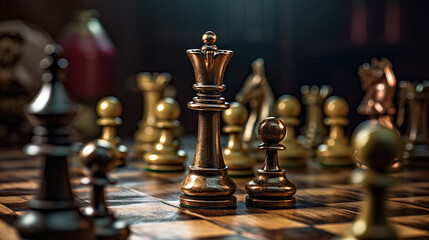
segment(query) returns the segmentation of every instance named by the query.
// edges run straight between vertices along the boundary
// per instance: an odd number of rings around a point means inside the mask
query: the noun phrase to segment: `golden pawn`
[[[176,172],[184,170],[184,163],[186,160],[186,152],[183,150],[177,150],[177,146],[174,143],[173,130],[179,126],[179,121],[177,120],[180,115],[180,107],[175,99],[167,97],[159,100],[155,106],[156,127],[159,131],[159,137],[152,147],[152,150],[143,155],[143,158],[145,162],[145,170],[160,172]]]
[[[365,189],[364,202],[361,210],[361,214],[357,217],[352,226],[342,239],[364,240],[369,239],[387,240],[398,238],[393,228],[388,224],[386,216],[385,197],[386,189],[393,186],[395,181],[393,177],[386,174],[394,159],[398,158],[402,152],[402,143],[398,132],[393,129],[388,128],[375,121],[368,120],[359,125],[354,132],[352,139],[352,143],[354,150],[357,163],[367,166],[369,169],[354,169],[351,179],[353,183],[362,185]]]
[[[96,109],[99,119],[96,121],[97,125],[102,127],[102,134],[100,139],[106,140],[111,143],[117,148],[118,152],[118,157],[117,166],[125,166],[125,159],[128,153],[128,149],[125,145],[121,145],[121,140],[116,131],[116,127],[121,125],[122,121],[120,117],[122,114],[122,105],[118,98],[111,96],[102,98],[97,104]]]
[[[241,104],[237,102],[232,102],[229,109],[224,111],[222,114],[223,121],[227,124],[222,130],[229,135],[227,147],[223,150],[223,154],[225,163],[229,168],[228,174],[231,176],[237,177],[254,176],[253,167],[256,163],[256,160],[250,157],[248,153],[243,149],[242,144],[242,138],[243,126],[246,121],[248,117],[248,110]]]
[[[300,114],[301,108],[300,104],[297,98],[291,95],[282,95],[278,100],[275,105],[276,114],[279,118],[286,126],[286,133],[285,138],[280,142],[285,146],[287,150],[278,152],[279,163],[281,167],[302,167],[306,165],[306,159],[308,155],[307,150],[298,144],[296,137],[295,131],[295,127],[299,125],[299,121],[298,116]]]
[[[341,97],[333,96],[328,98],[324,105],[324,113],[328,117],[324,119],[324,123],[330,127],[329,136],[325,140],[324,144],[319,145],[317,151],[317,155],[320,159],[320,164],[328,166],[344,166],[353,165],[352,151],[344,134],[344,126],[348,126],[348,120],[346,117],[349,112],[349,106],[345,99]]]

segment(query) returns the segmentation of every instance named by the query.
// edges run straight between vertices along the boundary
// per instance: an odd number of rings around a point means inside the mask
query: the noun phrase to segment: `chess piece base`
[[[212,209],[227,209],[236,208],[236,206],[237,200],[235,196],[215,197],[198,197],[184,194],[180,196],[180,206],[182,207],[191,208]]]
[[[265,199],[255,198],[248,195],[246,198],[246,205],[250,207],[263,208],[291,208],[295,207],[296,202],[295,197],[288,198],[284,199],[277,199],[279,198],[271,199]]]
[[[109,215],[107,216],[94,218],[95,229],[95,233],[97,237],[97,240],[123,240],[127,239],[130,233],[129,227],[123,222],[121,221],[116,221],[113,217],[113,215]]]

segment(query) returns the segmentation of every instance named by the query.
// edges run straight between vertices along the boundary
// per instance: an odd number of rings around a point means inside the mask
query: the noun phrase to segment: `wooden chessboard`
[[[239,200],[237,210],[214,210],[184,209],[179,207],[179,185],[185,174],[157,174],[142,171],[142,163],[134,160],[125,167],[115,171],[111,176],[120,179],[120,184],[108,188],[107,201],[118,218],[127,222],[131,227],[131,240],[150,239],[331,239],[336,235],[340,235],[349,227],[356,216],[362,203],[362,189],[349,183],[350,176],[352,169],[336,168],[322,168],[309,158],[309,167],[305,169],[287,169],[287,175],[296,185],[298,189],[296,196],[297,200],[296,208],[281,210],[265,210],[245,207],[245,195],[244,186],[251,178],[235,178],[238,188],[236,195]],[[27,157],[19,150],[3,150],[0,154],[0,222],[0,239],[17,240],[13,222],[27,210],[26,203],[33,198],[37,192],[41,161],[35,158]],[[394,175],[398,180],[398,185],[390,190],[387,202],[389,219],[402,239],[429,239],[429,169],[407,169]],[[89,199],[89,188],[80,184],[80,179],[85,176],[75,159],[71,161],[72,183],[76,197],[81,200],[82,207],[87,206]],[[188,148],[188,164],[192,161],[194,149]]]

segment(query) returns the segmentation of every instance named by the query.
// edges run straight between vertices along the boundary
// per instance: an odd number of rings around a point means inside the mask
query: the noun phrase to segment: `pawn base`
[[[295,207],[296,201],[295,197],[288,198],[284,199],[274,198],[267,198],[262,199],[253,197],[249,195],[247,195],[246,200],[246,204],[248,207],[263,208],[291,208]]]
[[[232,209],[236,208],[237,200],[235,196],[215,197],[198,197],[184,194],[180,196],[180,205],[181,207],[190,208],[211,209]]]
[[[95,233],[97,237],[97,240],[123,240],[127,239],[130,233],[129,227],[123,222],[121,221],[117,221],[112,217],[114,216],[108,216],[104,217],[99,217],[94,219],[95,227]]]

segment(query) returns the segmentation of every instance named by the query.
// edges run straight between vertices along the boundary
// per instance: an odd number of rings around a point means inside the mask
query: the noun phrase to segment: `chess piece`
[[[344,134],[344,126],[348,125],[348,120],[346,117],[349,112],[349,106],[345,99],[337,96],[333,96],[328,98],[324,104],[324,112],[327,117],[323,120],[327,126],[330,126],[329,135],[325,140],[324,144],[319,145],[317,151],[317,155],[320,159],[320,163],[325,166],[344,166],[353,165],[352,151]]]
[[[92,184],[93,186],[91,197],[91,206],[85,208],[85,214],[93,220],[95,227],[95,233],[97,237],[97,240],[124,240],[129,236],[130,232],[128,227],[124,222],[116,220],[112,211],[111,211],[106,207],[105,196],[105,186],[108,184],[115,184],[115,182],[107,177],[106,174],[115,169],[119,153],[115,144],[109,141],[101,139],[97,139],[86,144],[82,149],[79,155],[82,162],[88,169],[91,173],[91,180],[84,179],[84,184]]]
[[[380,60],[375,58],[371,59],[371,64],[367,63],[360,66],[358,70],[358,74],[360,78],[362,90],[366,92],[357,110],[359,114],[366,116],[370,119],[376,119],[381,123],[389,127],[394,127],[392,120],[393,120],[393,115],[396,111],[393,101],[396,89],[396,78],[393,71],[391,62],[387,58],[383,58]]]
[[[246,80],[242,87],[237,94],[235,98],[236,101],[244,105],[249,104],[250,108],[250,115],[246,123],[243,135],[244,148],[248,152],[250,156],[261,162],[264,162],[264,153],[258,150],[259,141],[258,134],[258,123],[269,116],[273,116],[275,98],[265,74],[264,61],[261,57],[252,62],[252,72]]]
[[[175,99],[167,97],[159,100],[155,106],[155,115],[156,121],[155,126],[159,132],[158,140],[154,144],[152,150],[144,154],[143,158],[145,162],[145,170],[160,172],[175,172],[184,170],[184,163],[186,160],[186,151],[179,149],[178,151],[174,143],[173,132],[174,128],[178,127],[179,123],[178,119],[180,115],[180,107]]]
[[[128,148],[124,145],[121,144],[121,140],[116,131],[116,127],[120,126],[123,123],[120,117],[122,113],[122,105],[120,101],[116,97],[111,96],[105,97],[98,101],[96,108],[97,113],[99,117],[97,121],[97,125],[102,127],[102,133],[101,138],[112,143],[118,151],[117,166],[125,166],[125,159],[128,152]]]
[[[193,162],[189,169],[188,174],[184,180],[180,183],[180,189],[184,194],[180,196],[180,205],[184,207],[207,208],[236,208],[236,197],[233,195],[236,190],[236,186],[232,179],[228,176],[228,168],[224,162],[220,142],[220,115],[221,111],[228,109],[230,105],[221,97],[221,93],[226,88],[223,82],[223,77],[225,69],[233,54],[233,51],[227,50],[219,50],[215,43],[217,39],[215,33],[208,31],[202,37],[204,44],[200,49],[193,49],[187,50],[187,54],[191,61],[194,70],[196,82],[193,86],[194,90],[198,91],[197,96],[192,101],[188,103],[188,108],[198,111],[198,129],[196,150]]]
[[[310,156],[315,156],[315,150],[319,145],[323,143],[325,137],[327,132],[322,120],[323,120],[322,106],[327,98],[331,95],[332,91],[332,87],[330,86],[324,85],[320,87],[315,85],[311,86],[305,85],[301,87],[302,100],[304,105],[306,106],[305,111],[306,118],[305,127],[301,130],[302,135],[298,137],[299,143],[305,147],[308,151]]]
[[[228,134],[228,140],[227,147],[223,150],[223,154],[226,165],[229,167],[229,176],[237,177],[254,176],[253,166],[256,164],[256,160],[250,157],[248,153],[243,149],[242,142],[242,138],[243,126],[246,121],[248,117],[248,110],[244,106],[237,102],[232,102],[229,109],[223,112],[222,115],[223,120],[227,125],[223,127],[223,132]]]
[[[60,239],[64,240],[85,239],[95,239],[92,222],[79,211],[72,193],[69,178],[67,156],[70,151],[70,143],[68,139],[67,128],[75,116],[76,112],[61,82],[63,74],[62,69],[67,66],[67,61],[59,56],[62,48],[58,45],[50,44],[45,47],[45,51],[48,56],[43,59],[40,64],[45,71],[42,76],[43,84],[40,90],[32,101],[25,107],[25,111],[34,128],[33,142],[24,147],[24,152],[29,155],[40,156],[44,159],[40,189],[37,197],[29,202],[29,210],[17,221],[17,230],[24,239]]]
[[[258,127],[258,132],[260,139],[264,142],[259,145],[259,150],[265,150],[266,154],[265,161],[265,165],[259,170],[257,170],[257,176],[251,181],[247,183],[245,188],[247,191],[246,204],[249,206],[263,208],[290,208],[295,206],[295,198],[296,188],[294,184],[287,179],[285,172],[279,166],[277,151],[286,149],[281,143],[286,133],[286,128],[283,122],[277,118],[273,117],[268,117],[261,122]]]
[[[168,85],[171,79],[171,75],[168,73],[152,73],[145,72],[137,75],[137,82],[138,88],[142,91],[143,97],[143,102],[144,106],[142,119],[140,120],[138,129],[134,135],[134,139],[136,143],[134,147],[134,153],[138,156],[142,156],[146,152],[151,150],[154,142],[159,138],[159,132],[155,125],[156,121],[155,114],[155,105],[159,99],[160,100],[165,89]]]
[[[405,109],[408,109],[408,120],[405,134],[402,136],[405,143],[405,147],[403,157],[405,159],[412,165],[429,165],[424,163],[429,157],[429,138],[428,127],[429,89],[429,81],[424,81],[420,83],[401,81],[399,84],[399,92],[398,97],[400,103],[398,109],[397,125],[400,127],[403,125],[405,116]]]
[[[356,184],[362,184],[365,188],[364,202],[360,214],[356,219],[350,230],[343,239],[384,239],[388,240],[397,238],[395,231],[387,222],[386,216],[385,197],[386,189],[394,185],[394,178],[385,174],[394,159],[400,156],[401,152],[401,142],[399,134],[393,129],[388,128],[375,121],[366,121],[357,127],[352,138],[352,143],[355,153],[356,160],[362,164],[366,165],[369,169],[355,169],[352,175],[352,182]]]
[[[278,152],[279,163],[281,167],[304,167],[306,164],[306,159],[308,155],[307,150],[297,143],[295,132],[295,127],[299,125],[299,121],[298,116],[300,114],[301,108],[300,104],[297,98],[291,95],[282,95],[277,101],[275,106],[276,114],[279,118],[285,125],[286,129],[286,133],[285,138],[280,142],[285,146],[288,151],[282,151]]]

